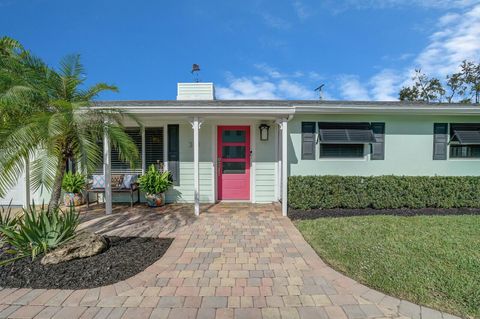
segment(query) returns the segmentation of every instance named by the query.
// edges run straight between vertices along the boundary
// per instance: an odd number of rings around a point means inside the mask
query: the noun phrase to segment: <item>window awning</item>
[[[376,141],[374,134],[371,128],[370,123],[361,122],[355,123],[346,123],[324,122],[318,122],[319,132],[320,143],[338,144],[362,144],[375,143]]]
[[[452,138],[452,140],[458,141],[460,144],[465,145],[476,145],[480,144],[480,131],[468,131],[454,130],[454,134]]]
[[[451,123],[451,142],[456,142],[462,145],[480,145],[480,124],[472,123]]]

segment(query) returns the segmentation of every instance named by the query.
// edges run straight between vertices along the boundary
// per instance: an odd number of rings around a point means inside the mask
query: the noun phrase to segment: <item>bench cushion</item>
[[[94,189],[105,188],[106,185],[105,180],[105,176],[103,175],[93,175],[92,178],[92,184],[91,188]]]
[[[130,189],[133,186],[131,185],[137,181],[138,175],[134,174],[126,174],[125,176],[124,174],[123,181],[121,187]]]

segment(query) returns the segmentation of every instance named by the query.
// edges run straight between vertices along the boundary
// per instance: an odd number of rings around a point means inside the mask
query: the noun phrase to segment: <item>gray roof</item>
[[[446,107],[450,108],[455,107],[470,108],[480,108],[479,104],[443,103],[409,102],[407,101],[347,101],[337,100],[333,101],[317,100],[122,100],[117,101],[97,101],[93,102],[93,106],[110,107],[135,107],[182,106],[202,106],[206,107],[211,106],[262,106],[281,106],[285,107],[292,106],[335,106],[339,107],[344,106],[369,106],[373,107],[404,106],[410,107],[417,106],[431,106]]]

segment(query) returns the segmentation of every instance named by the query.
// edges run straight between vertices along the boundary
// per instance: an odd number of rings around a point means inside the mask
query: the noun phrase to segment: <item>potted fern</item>
[[[67,172],[64,176],[62,183],[62,188],[64,192],[64,202],[65,206],[78,206],[83,204],[83,196],[82,192],[86,185],[86,180],[85,175],[79,173],[75,173]]]
[[[172,184],[170,177],[169,171],[160,172],[152,163],[147,172],[138,179],[140,189],[145,192],[145,196],[147,203],[149,207],[157,207],[165,205],[165,193]]]

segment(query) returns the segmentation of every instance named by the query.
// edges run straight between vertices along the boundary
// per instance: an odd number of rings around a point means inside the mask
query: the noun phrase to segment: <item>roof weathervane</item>
[[[193,76],[194,81],[197,83],[199,82],[199,76],[200,68],[199,64],[193,64],[192,67],[191,73]]]
[[[321,85],[314,89],[314,91],[318,92],[319,96],[318,97],[319,100],[323,100],[323,94],[322,90],[325,85],[326,84],[321,84]]]

